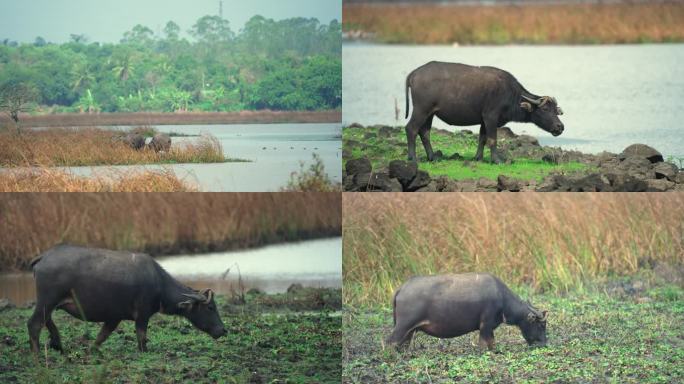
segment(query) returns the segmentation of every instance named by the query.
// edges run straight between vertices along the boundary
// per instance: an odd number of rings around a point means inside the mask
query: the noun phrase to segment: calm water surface
[[[202,191],[242,191],[246,192],[275,191],[286,185],[292,172],[300,170],[300,161],[311,164],[314,152],[320,156],[330,178],[337,182],[341,182],[341,124],[242,124],[240,125],[161,125],[154,127],[161,132],[173,132],[194,135],[209,133],[219,139],[226,157],[246,159],[252,162],[235,162],[212,164],[175,164],[171,166],[178,176],[198,183]],[[68,167],[77,175],[90,175],[112,169],[117,173],[130,169],[160,169],[160,165],[101,167]],[[171,141],[176,142],[197,139],[192,137],[173,137]]]
[[[257,288],[269,293],[285,292],[291,284],[298,283],[304,286],[342,288],[342,238],[331,238],[273,245],[247,250],[196,255],[180,255],[156,259],[169,273],[186,284],[197,289],[210,288],[220,294],[226,294],[238,289],[238,276],[241,276],[244,289]],[[24,273],[0,274],[0,298],[8,298],[16,304],[20,305],[30,300],[35,300],[35,283],[31,272]]]
[[[667,156],[684,158],[684,44],[567,46],[474,46],[470,47],[377,45],[358,43],[344,43],[343,48],[343,123],[405,125],[404,112],[405,78],[412,70],[432,60],[494,66],[509,71],[532,93],[555,96],[565,113],[561,118],[565,125],[565,133],[555,138],[531,124],[509,123],[510,128],[519,133],[525,132],[539,138],[543,145],[550,145],[592,153],[603,151],[619,152],[632,143],[644,143],[652,146]],[[401,111],[399,120],[395,120],[395,98]],[[449,126],[435,118],[433,125],[444,129]]]

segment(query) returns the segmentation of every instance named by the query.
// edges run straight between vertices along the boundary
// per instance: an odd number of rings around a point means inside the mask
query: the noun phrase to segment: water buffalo
[[[142,135],[138,133],[128,133],[123,139],[123,140],[127,145],[133,149],[138,150],[142,149],[145,145],[145,137]]]
[[[494,350],[494,330],[502,323],[518,326],[528,344],[542,346],[546,344],[546,312],[535,309],[530,303],[521,301],[501,280],[487,273],[468,273],[464,274],[452,274],[418,277],[414,277],[402,285],[396,292],[393,299],[394,321],[394,328],[387,343],[401,345],[411,340],[417,330],[439,338],[450,338],[460,336],[476,330],[480,330],[479,343],[481,347],[487,346],[490,350]]]
[[[406,118],[408,118],[409,88],[411,92],[413,111],[406,127],[409,160],[417,160],[415,151],[416,135],[420,136],[429,161],[433,160],[434,156],[430,141],[430,129],[435,115],[448,124],[457,126],[480,125],[479,140],[475,160],[483,160],[484,144],[490,148],[492,162],[499,163],[503,160],[496,151],[497,128],[509,122],[531,122],[555,136],[561,135],[564,127],[558,117],[562,112],[554,98],[549,96],[537,96],[526,90],[511,73],[492,67],[478,67],[455,63],[436,62],[432,61],[414,70],[406,77]]]
[[[171,138],[167,134],[161,133],[156,133],[148,145],[148,146],[156,152],[168,152],[171,146]]]
[[[159,264],[146,254],[97,249],[66,245],[58,245],[41,254],[31,262],[36,284],[37,300],[34,312],[27,323],[32,351],[37,352],[39,348],[39,338],[42,327],[46,326],[50,335],[50,347],[62,351],[59,333],[51,317],[53,309],[62,309],[75,317],[85,321],[104,323],[95,341],[96,346],[101,345],[123,320],[134,320],[139,350],[146,351],[146,334],[149,318],[157,312],[185,317],[196,327],[215,338],[223,336],[226,331],[216,307],[212,290],[196,291],[180,283],[167,273]]]

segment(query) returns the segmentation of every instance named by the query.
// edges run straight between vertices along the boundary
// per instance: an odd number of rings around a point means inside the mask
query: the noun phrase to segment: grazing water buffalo
[[[104,323],[95,341],[96,346],[101,345],[123,320],[134,320],[135,324],[139,351],[146,351],[146,334],[149,318],[157,312],[185,317],[196,327],[217,339],[227,333],[217,310],[212,291],[208,289],[198,292],[180,283],[167,273],[159,264],[146,254],[106,250],[64,245],[58,245],[45,252],[31,262],[36,283],[37,300],[34,312],[27,324],[32,351],[39,351],[39,337],[42,327],[46,326],[50,335],[50,347],[62,351],[59,333],[51,317],[53,309],[61,309],[81,320]]]
[[[561,135],[564,128],[558,117],[562,112],[553,97],[535,95],[526,90],[511,73],[492,67],[477,67],[455,63],[436,62],[432,61],[414,70],[406,77],[406,117],[408,118],[409,87],[411,91],[413,111],[406,127],[409,160],[417,160],[415,151],[416,135],[420,136],[429,160],[433,161],[434,157],[430,141],[430,132],[432,120],[435,115],[448,124],[461,126],[480,125],[479,139],[476,160],[482,160],[485,142],[490,149],[492,161],[499,164],[502,160],[496,150],[497,128],[509,122],[531,122],[555,136]]]
[[[153,149],[156,152],[168,152],[171,146],[171,138],[166,134],[160,133],[156,133],[149,143],[149,148]]]
[[[396,291],[393,301],[394,313],[394,329],[388,340],[389,343],[401,345],[411,340],[417,330],[439,338],[450,338],[459,336],[476,330],[480,331],[480,345],[483,349],[485,345],[492,351],[494,347],[494,330],[502,323],[518,326],[528,344],[542,346],[546,344],[546,311],[539,311],[530,304],[522,301],[499,279],[487,273],[467,273],[417,277],[411,278]]]
[[[128,133],[123,139],[123,140],[127,145],[133,149],[138,150],[142,149],[145,145],[145,137],[142,135],[138,133]]]

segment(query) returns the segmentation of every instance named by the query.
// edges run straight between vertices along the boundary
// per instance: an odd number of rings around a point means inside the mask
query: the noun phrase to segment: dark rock
[[[437,182],[434,180],[433,180],[426,186],[418,189],[414,192],[438,192],[437,187]]]
[[[362,145],[359,141],[353,140],[345,140],[343,146],[346,148],[361,147]]]
[[[365,173],[360,173],[353,176],[353,185],[352,190],[354,191],[358,191],[362,192],[367,190],[372,174],[369,172],[363,172]]]
[[[356,159],[351,159],[346,162],[345,169],[348,175],[357,175],[363,173],[369,173],[372,169],[370,161],[366,158],[358,158]]]
[[[258,288],[250,288],[246,293],[250,295],[264,295],[265,293],[265,292]],[[292,286],[293,285],[289,286],[292,287]]]
[[[683,184],[684,186],[684,171],[680,172],[678,172],[676,176],[674,181],[678,184]]]
[[[585,176],[568,176],[555,174],[545,178],[541,184],[534,190],[541,192],[549,192],[553,191],[566,192],[594,192],[611,191],[613,190],[608,179],[597,173],[593,173]]]
[[[463,158],[459,153],[455,153],[448,157],[449,160],[463,160]]]
[[[655,163],[664,161],[662,154],[653,148],[644,144],[633,144],[624,149],[623,152],[618,156],[620,160],[623,160],[630,157],[639,157],[648,159],[651,163]]]
[[[365,138],[363,139],[369,139],[377,137],[377,134],[374,132],[366,132],[363,137]]]
[[[440,150],[438,150],[433,152],[433,160],[431,161],[440,161],[444,159],[444,155],[442,151]]]
[[[171,147],[171,139],[169,135],[163,133],[159,133],[154,135],[148,146],[156,152],[168,152]]]
[[[426,186],[430,183],[431,179],[429,175],[426,171],[418,170],[416,176],[409,184],[404,190],[412,192],[418,189]]]
[[[417,162],[410,162],[399,160],[394,160],[389,163],[389,174],[390,178],[396,178],[404,186],[408,186],[415,177],[417,173]]]
[[[497,191],[506,191],[517,192],[522,189],[520,181],[516,179],[503,175],[499,175],[497,178]]]
[[[343,159],[347,159],[352,156],[352,152],[349,148],[345,147],[342,151],[342,157]]]
[[[603,176],[609,181],[612,191],[617,192],[644,192],[648,188],[647,183],[643,179],[639,179],[629,175],[622,173],[608,173]]]
[[[506,139],[510,139],[518,137],[509,127],[499,127],[497,130],[497,137],[500,138]]]
[[[296,293],[299,291],[303,290],[305,288],[299,283],[294,283],[289,286],[287,290],[287,293]]]
[[[355,122],[351,124],[347,127],[350,128],[364,128],[364,126],[358,123]]]
[[[473,133],[472,131],[467,129],[464,129],[459,131],[463,134],[469,135],[472,135]]]
[[[659,179],[665,178],[666,179],[674,182],[679,171],[676,165],[668,162],[660,162],[655,164],[652,169],[655,173],[656,178]]]
[[[343,187],[344,191],[354,192],[355,191],[355,184],[354,179],[356,178],[352,175],[350,176],[348,175],[343,177]]]
[[[388,126],[383,126],[378,129],[378,136],[381,137],[389,137],[394,135],[396,131],[395,128]]]
[[[487,190],[491,190],[496,191],[498,187],[498,182],[487,178],[481,177],[483,178],[478,179],[476,183],[476,185],[478,189]]]
[[[559,162],[559,157],[552,153],[547,153],[542,156],[542,161],[549,163],[556,164],[560,163]]]
[[[442,175],[443,176],[439,176],[433,180],[435,184],[436,190],[442,192],[454,192],[458,191],[456,181],[446,176]]]
[[[664,179],[654,179],[646,180],[647,187],[646,191],[651,192],[664,192],[672,189],[675,185],[675,183],[663,178]]]
[[[477,183],[475,180],[469,179],[471,180],[463,180],[457,181],[455,185],[456,191],[463,192],[475,192],[478,190]]]
[[[390,178],[387,173],[374,173],[369,176],[367,191],[386,192],[402,192],[402,186],[396,178]]]
[[[517,141],[522,145],[532,146],[539,147],[540,145],[538,141],[539,140],[534,137],[529,135],[521,135],[517,137]]]
[[[15,307],[9,300],[5,298],[1,298],[0,301],[0,311],[11,309]]]

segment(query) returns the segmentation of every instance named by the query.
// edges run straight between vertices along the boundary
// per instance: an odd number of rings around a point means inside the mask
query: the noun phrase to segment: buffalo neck
[[[191,294],[196,293],[194,290],[184,285],[170,275],[163,268],[159,267],[162,279],[162,290],[160,296],[160,311],[166,314],[179,314],[181,311],[177,304],[188,299],[188,298],[182,294]]]
[[[509,112],[508,121],[519,122],[531,122],[532,113],[525,110],[520,107],[519,104],[524,101],[522,97],[524,95],[529,98],[535,99],[539,99],[539,97],[523,89],[517,94],[515,99],[516,101],[514,107]]]
[[[504,286],[503,301],[504,299],[504,314],[505,322],[510,325],[516,325],[525,319],[528,313],[528,305],[524,302],[514,293],[508,288]]]

